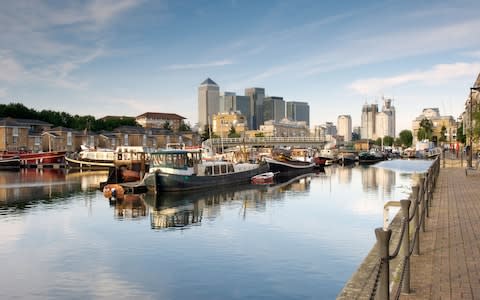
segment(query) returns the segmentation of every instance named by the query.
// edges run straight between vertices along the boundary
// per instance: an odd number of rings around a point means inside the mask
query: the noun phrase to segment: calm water
[[[84,299],[88,298],[215,299],[334,299],[374,244],[374,228],[382,226],[384,201],[405,199],[410,191],[411,175],[388,169],[400,170],[403,163],[382,167],[327,167],[323,173],[313,174],[271,186],[238,186],[228,189],[186,194],[142,195],[130,196],[119,202],[109,202],[97,188],[99,182],[106,179],[106,172],[66,173],[61,170],[23,170],[19,172],[0,172],[0,257],[2,264],[0,271],[0,299],[37,298]],[[405,168],[408,172],[425,168],[424,164]]]

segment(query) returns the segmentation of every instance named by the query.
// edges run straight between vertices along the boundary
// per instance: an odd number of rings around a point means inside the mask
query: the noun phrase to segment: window
[[[128,136],[128,134],[125,134],[124,137],[124,145],[127,146],[129,145]]]
[[[71,132],[67,132],[67,146],[71,146],[72,144],[72,134]]]
[[[147,145],[147,136],[145,135],[143,135],[143,146],[146,147]]]
[[[18,137],[19,133],[19,131],[17,127],[14,127],[13,129],[12,136],[14,137]]]
[[[34,142],[35,146],[39,146],[41,141],[41,138],[38,136],[37,135],[34,139]]]

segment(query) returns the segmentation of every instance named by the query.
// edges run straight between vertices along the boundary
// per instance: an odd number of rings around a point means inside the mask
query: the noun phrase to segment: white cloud
[[[468,63],[458,62],[460,63],[448,64],[441,64],[433,66],[430,70],[415,71],[394,76],[381,78],[371,78],[356,80],[348,87],[359,94],[366,95],[372,95],[390,88],[396,86],[407,84],[413,82],[417,82],[430,85],[436,85],[441,84],[453,79],[462,77],[474,79],[480,69],[480,63]]]
[[[172,70],[186,70],[197,69],[215,67],[219,67],[233,64],[232,60],[225,59],[224,60],[208,62],[207,63],[187,64],[176,64],[167,66],[165,69]]]
[[[12,82],[17,80],[20,76],[21,77],[24,72],[23,68],[20,63],[7,53],[2,54],[0,51],[0,81]]]

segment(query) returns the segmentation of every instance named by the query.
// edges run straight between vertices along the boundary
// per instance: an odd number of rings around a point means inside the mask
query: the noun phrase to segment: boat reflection
[[[29,168],[14,172],[0,172],[0,206],[8,206],[13,205],[21,209],[28,206],[19,204],[40,201],[48,201],[54,199],[65,199],[65,195],[71,195],[83,191],[94,191],[103,177],[96,173],[82,173],[75,176],[64,169],[43,169]]]
[[[110,205],[114,207],[114,214],[115,218],[119,220],[138,219],[145,218],[148,214],[147,206],[144,201],[140,195],[129,194],[125,194],[122,198],[119,198],[113,201],[110,201]]]
[[[155,230],[169,228],[183,228],[201,223],[203,218],[212,219],[220,215],[222,206],[236,201],[242,205],[242,214],[245,219],[247,209],[252,209],[258,211],[264,211],[266,208],[266,201],[273,199],[284,199],[278,196],[288,190],[298,192],[306,192],[309,188],[312,176],[317,176],[313,173],[309,173],[294,177],[287,178],[283,177],[271,185],[261,185],[247,184],[207,191],[164,193],[155,194],[153,193],[142,194],[141,197],[150,208],[150,213],[151,228]]]

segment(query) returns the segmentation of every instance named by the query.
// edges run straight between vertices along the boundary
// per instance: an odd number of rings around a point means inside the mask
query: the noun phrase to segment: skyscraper
[[[361,124],[361,138],[364,139],[374,139],[375,137],[375,128],[376,116],[378,112],[378,106],[377,104],[373,104],[369,105],[367,103],[362,107]]]
[[[205,125],[210,124],[213,114],[220,112],[220,106],[219,87],[212,79],[208,78],[202,82],[198,89],[198,113],[199,111],[198,121],[199,129],[203,130]]]
[[[279,122],[283,119],[285,118],[285,102],[283,98],[281,97],[266,97],[264,100],[264,121],[273,120],[277,122]]]
[[[289,120],[298,121],[305,121],[308,127],[309,125],[309,106],[307,102],[292,101],[288,101],[287,103],[286,101],[287,113],[287,117]]]
[[[352,140],[352,125],[351,116],[349,115],[339,115],[337,119],[337,135],[340,135],[344,137],[344,142],[348,142]]]
[[[250,129],[259,129],[259,126],[263,124],[264,120],[263,119],[263,104],[265,96],[265,88],[245,88],[245,95],[250,98],[250,118],[248,122]]]

